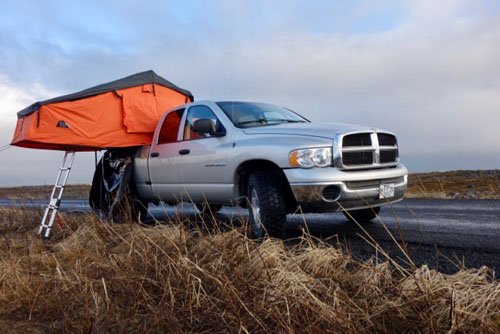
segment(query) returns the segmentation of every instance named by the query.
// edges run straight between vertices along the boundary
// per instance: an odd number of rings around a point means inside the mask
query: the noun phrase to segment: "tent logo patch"
[[[56,126],[56,127],[65,128],[70,128],[69,124],[68,124],[63,120],[59,120]]]

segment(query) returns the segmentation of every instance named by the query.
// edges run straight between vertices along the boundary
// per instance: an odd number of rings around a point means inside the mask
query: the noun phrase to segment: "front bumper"
[[[334,168],[288,169],[284,171],[296,200],[304,212],[323,212],[340,211],[344,209],[354,210],[387,205],[402,200],[407,187],[407,170],[401,163],[392,168],[352,171],[344,171]],[[384,184],[394,184],[394,197],[379,199],[380,187]]]

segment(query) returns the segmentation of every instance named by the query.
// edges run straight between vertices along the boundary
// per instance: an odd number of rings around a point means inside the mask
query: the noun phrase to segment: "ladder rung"
[[[51,196],[40,225],[39,232],[37,233],[41,234],[45,228],[45,233],[44,238],[48,237],[53,224],[55,215],[59,211],[61,200],[62,195],[74,160],[75,152],[71,151],[67,151],[64,157],[60,170],[53,188]],[[58,197],[53,197],[56,193],[56,189],[60,189],[60,191],[57,196]],[[49,214],[51,215],[49,220]],[[69,157],[69,160],[66,159]]]

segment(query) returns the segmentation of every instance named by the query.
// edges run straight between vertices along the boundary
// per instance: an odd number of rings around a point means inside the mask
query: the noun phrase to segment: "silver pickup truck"
[[[295,212],[329,212],[342,211],[348,219],[366,222],[374,219],[382,206],[402,199],[407,186],[407,169],[400,163],[397,140],[394,134],[375,128],[348,124],[326,123],[314,123],[288,109],[265,103],[234,101],[198,101],[167,111],[158,123],[151,145],[133,149],[107,151],[96,170],[90,198],[90,205],[102,215],[110,215],[125,198],[134,217],[147,215],[147,203],[160,201],[170,204],[186,201],[196,203],[202,212],[209,211],[214,213],[224,205],[238,205],[249,209],[249,227],[254,238],[269,234],[278,237],[283,235],[287,214]]]

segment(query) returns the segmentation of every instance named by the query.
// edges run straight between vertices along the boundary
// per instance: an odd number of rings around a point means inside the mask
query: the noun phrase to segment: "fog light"
[[[333,202],[338,200],[339,199],[341,194],[341,190],[340,186],[336,185],[332,185],[325,187],[322,192],[323,199],[328,202]]]

